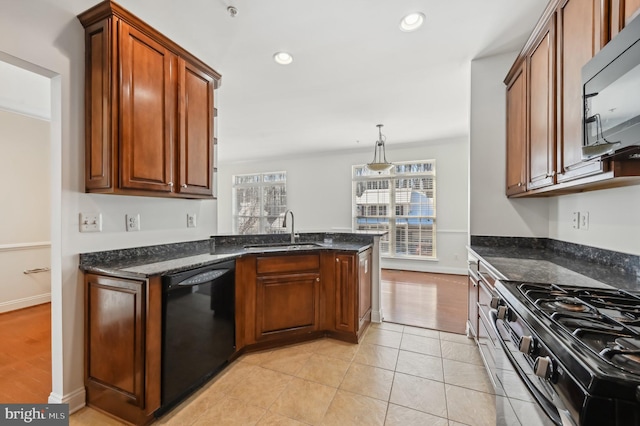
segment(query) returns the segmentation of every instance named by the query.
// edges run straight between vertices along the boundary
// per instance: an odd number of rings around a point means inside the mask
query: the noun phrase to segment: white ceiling
[[[366,148],[372,149],[377,136],[376,123],[384,124],[383,132],[387,137],[387,150],[392,151],[394,144],[418,142],[469,134],[469,107],[470,61],[477,57],[520,49],[548,0],[180,0],[119,0],[120,4],[200,58],[222,74],[222,87],[217,91],[219,154],[220,162],[262,158],[279,155],[308,155],[319,151]],[[412,33],[400,32],[398,25],[403,15],[419,10],[426,15],[425,26]],[[97,2],[89,0],[74,0],[57,4],[78,14]],[[294,55],[294,62],[286,67],[271,60],[274,53],[283,50]],[[238,15],[232,19],[226,10],[229,5],[237,7]]]

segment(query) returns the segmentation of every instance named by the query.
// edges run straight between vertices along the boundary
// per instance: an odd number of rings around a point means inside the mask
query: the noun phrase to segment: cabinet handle
[[[167,185],[170,187],[173,187],[174,185],[174,183],[173,182],[169,182]]]
[[[339,262],[339,260],[340,259],[336,258],[336,262]]]
[[[183,188],[187,188],[187,184],[182,184],[181,187]]]
[[[320,280],[320,279],[318,276],[316,279],[316,282],[319,282]]]
[[[522,182],[518,182],[517,186],[520,187],[522,186]]]

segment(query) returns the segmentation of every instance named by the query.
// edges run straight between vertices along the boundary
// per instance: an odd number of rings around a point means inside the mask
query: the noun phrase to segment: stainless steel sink
[[[253,252],[278,251],[291,251],[309,249],[315,248],[322,247],[321,244],[315,243],[268,243],[266,244],[262,244],[248,245],[244,246],[245,251]]]

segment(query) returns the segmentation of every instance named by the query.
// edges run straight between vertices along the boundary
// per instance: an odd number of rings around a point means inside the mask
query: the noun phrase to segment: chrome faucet
[[[284,216],[284,218],[282,224],[283,228],[286,228],[287,224],[287,216],[290,212],[291,214],[291,241],[290,239],[291,244],[295,244],[295,234],[294,215],[292,211],[293,210],[286,210]]]

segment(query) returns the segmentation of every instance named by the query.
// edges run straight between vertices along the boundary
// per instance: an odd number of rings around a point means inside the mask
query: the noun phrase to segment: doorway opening
[[[8,368],[0,373],[0,398],[3,402],[28,403],[50,403],[55,389],[62,386],[62,373],[61,256],[61,168],[61,87],[60,76],[49,70],[0,51],[0,143],[4,153],[0,172],[7,185],[3,196],[6,206],[0,232],[0,260],[5,278],[0,286],[0,335],[4,345],[0,351],[1,365]]]

